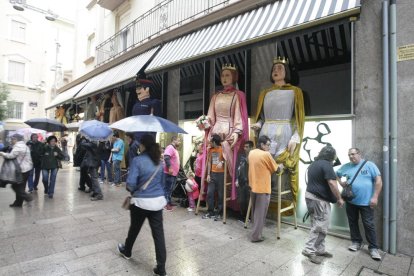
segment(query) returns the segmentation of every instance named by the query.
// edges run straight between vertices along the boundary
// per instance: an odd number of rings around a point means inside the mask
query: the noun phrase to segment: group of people
[[[24,201],[30,201],[34,198],[29,194],[38,190],[38,185],[40,178],[40,174],[42,174],[42,180],[44,188],[44,193],[51,199],[53,198],[55,189],[56,178],[59,168],[61,168],[61,162],[64,158],[64,155],[62,151],[57,145],[58,140],[56,136],[49,136],[44,144],[38,140],[38,134],[31,134],[31,139],[26,144],[23,136],[19,134],[13,134],[11,137],[11,147],[0,152],[0,156],[6,159],[15,159],[19,166],[22,177],[21,181],[18,183],[13,183],[12,187],[16,195],[16,199],[9,207],[22,207]],[[26,192],[26,182],[28,185],[29,193]]]

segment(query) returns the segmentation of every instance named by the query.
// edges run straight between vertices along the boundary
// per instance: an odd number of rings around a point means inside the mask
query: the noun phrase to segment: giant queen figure
[[[270,74],[270,79],[273,84],[272,86],[262,91],[259,96],[256,117],[255,115],[256,123],[250,127],[259,132],[259,136],[264,135],[268,136],[271,140],[270,152],[280,166],[279,173],[283,173],[286,168],[290,181],[291,189],[293,196],[293,201],[296,202],[298,191],[298,170],[300,145],[302,141],[304,128],[304,103],[302,90],[298,87],[291,85],[291,73],[288,59],[281,57],[273,59],[273,65]]]
[[[206,130],[204,148],[205,153],[207,150],[207,146],[213,134],[217,134],[221,137],[222,141],[223,156],[227,164],[227,169],[232,179],[231,200],[236,199],[236,194],[235,181],[236,177],[235,168],[238,152],[241,146],[248,138],[248,117],[245,93],[235,88],[238,78],[238,72],[235,66],[228,64],[223,64],[221,72],[221,83],[224,89],[216,92],[211,99],[207,116],[209,117],[210,128]],[[202,169],[205,170],[205,164]]]

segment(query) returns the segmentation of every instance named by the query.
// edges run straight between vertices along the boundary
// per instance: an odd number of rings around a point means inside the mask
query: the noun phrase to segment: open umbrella
[[[127,132],[164,132],[177,133],[181,133],[188,134],[184,130],[174,123],[166,119],[157,116],[151,115],[138,115],[134,116],[128,117],[111,124],[110,127],[117,129]]]
[[[59,131],[63,131],[67,130],[66,126],[58,121],[53,119],[43,118],[36,118],[25,121],[25,123],[33,128],[35,128],[43,130],[50,132]]]
[[[95,120],[88,120],[90,121],[85,121],[81,123],[79,129],[80,133],[84,135],[88,138],[92,140],[104,140],[108,138],[108,137],[112,135],[112,130],[113,129],[109,128],[108,124]]]

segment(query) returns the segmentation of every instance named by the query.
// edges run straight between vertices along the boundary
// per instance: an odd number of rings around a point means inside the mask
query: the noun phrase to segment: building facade
[[[62,16],[53,21],[46,20],[45,15],[41,11],[46,12],[47,7],[36,7],[37,10],[27,9],[20,11],[13,8],[14,1],[1,1],[0,6],[1,23],[0,34],[0,81],[8,85],[10,94],[7,101],[8,109],[8,118],[19,121],[23,121],[33,118],[45,116],[46,103],[50,102],[51,98],[58,88],[72,81],[74,26],[73,21]]]
[[[269,1],[206,1],[210,6],[187,5],[182,17],[178,16],[183,1],[144,1],[109,1],[91,1],[83,12],[94,22],[80,30],[78,21],[78,48],[76,62],[76,80],[61,89],[61,94],[49,105],[50,109],[64,102],[74,102],[82,111],[89,96],[116,93],[125,109],[125,116],[131,115],[130,107],[136,100],[134,94],[136,76],[144,74],[155,82],[151,96],[162,101],[162,113],[165,118],[178,123],[191,134],[183,137],[185,148],[191,148],[191,142],[203,135],[196,128],[193,121],[200,115],[207,113],[211,96],[220,86],[219,72],[222,64],[229,63],[235,64],[239,70],[239,89],[246,93],[250,121],[256,113],[259,92],[270,85],[269,76],[273,58],[277,56],[287,56],[297,72],[296,84],[304,90],[306,107],[305,135],[301,150],[299,202],[297,208],[297,217],[302,218],[306,208],[304,204],[304,191],[306,187],[304,176],[307,167],[323,145],[330,144],[337,148],[339,160],[343,163],[348,162],[347,149],[353,146],[360,147],[366,158],[375,162],[383,170],[391,160],[384,160],[383,150],[388,151],[389,146],[383,144],[383,111],[388,102],[383,101],[383,80],[385,75],[381,59],[390,52],[383,52],[382,35],[382,19],[383,3],[379,1],[338,0],[324,1],[295,1],[291,0]],[[396,192],[398,201],[393,203],[384,199],[376,215],[380,244],[393,253],[393,246],[397,247],[397,252],[414,255],[414,232],[412,220],[409,215],[414,211],[410,203],[413,196],[408,182],[410,166],[413,156],[410,152],[412,122],[407,114],[411,113],[409,91],[412,86],[413,59],[407,58],[398,62],[398,147],[391,150],[398,155],[397,178],[385,182],[386,188]],[[409,30],[413,19],[414,4],[409,1],[399,1],[397,5],[390,5],[390,1],[383,1],[386,7],[396,7],[397,21],[396,44],[399,48],[413,43],[414,37]],[[344,209],[334,208],[330,231],[340,235],[347,235],[348,228]],[[388,245],[388,225],[396,226],[395,241]],[[386,214],[382,206],[398,210],[396,219]],[[189,157],[190,151],[183,151],[184,161]],[[95,53],[90,48],[97,44]],[[160,136],[161,143],[167,138]]]

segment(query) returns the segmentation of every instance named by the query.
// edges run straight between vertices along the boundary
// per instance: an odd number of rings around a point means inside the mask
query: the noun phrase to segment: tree
[[[1,82],[0,83],[0,121],[1,121],[7,118],[7,103],[6,103],[9,93],[9,89],[7,85]]]

